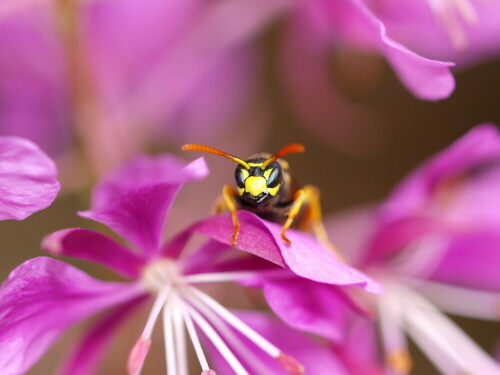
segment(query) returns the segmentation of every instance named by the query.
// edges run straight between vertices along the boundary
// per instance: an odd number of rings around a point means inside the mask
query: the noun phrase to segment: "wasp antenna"
[[[218,149],[203,145],[195,144],[186,144],[181,147],[182,150],[189,150],[200,151],[217,155],[226,157],[242,165],[247,169],[250,169],[250,165],[243,160],[234,156],[224,152]]]
[[[274,155],[270,158],[265,161],[264,162],[261,166],[262,171],[263,170],[271,163],[275,161],[279,158],[285,155],[292,153],[301,153],[305,151],[305,147],[301,144],[295,143],[287,145],[280,150]]]

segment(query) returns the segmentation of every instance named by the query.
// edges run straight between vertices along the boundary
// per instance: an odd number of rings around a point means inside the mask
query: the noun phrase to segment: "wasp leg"
[[[287,219],[282,228],[281,232],[281,236],[284,242],[287,246],[291,246],[291,242],[286,236],[286,232],[290,227],[298,214],[306,198],[306,193],[305,189],[298,189],[293,198],[293,202],[287,215]]]
[[[320,200],[320,191],[315,187],[311,185],[306,185],[303,189],[306,197],[305,201],[306,209],[303,220],[305,225],[310,225],[313,231],[320,242],[338,256],[341,260],[346,261],[344,255],[330,242],[322,220],[322,216]]]
[[[226,207],[231,215],[233,226],[233,232],[231,240],[231,246],[235,247],[237,243],[237,238],[239,233],[240,225],[237,215],[237,203],[235,199],[236,193],[233,188],[229,185],[225,185],[223,188],[223,199]]]
[[[212,214],[217,215],[222,214],[228,212],[228,210],[224,199],[223,196],[220,196],[215,203],[212,208]]]

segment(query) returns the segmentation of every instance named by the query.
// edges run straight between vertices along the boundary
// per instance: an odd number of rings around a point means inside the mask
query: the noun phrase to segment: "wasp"
[[[292,226],[302,230],[308,230],[312,229],[320,241],[331,249],[335,249],[329,241],[321,219],[320,193],[318,189],[311,185],[298,188],[292,176],[289,164],[280,157],[293,153],[301,153],[305,151],[304,145],[294,143],[284,147],[275,154],[260,153],[249,156],[245,160],[208,146],[196,144],[186,144],[180,149],[200,151],[225,157],[239,164],[235,170],[236,191],[231,185],[224,185],[221,198],[216,205],[216,213],[227,211],[231,214],[232,222],[234,227],[231,242],[232,246],[236,246],[240,225],[237,215],[237,209],[243,209],[253,212],[263,219],[282,224],[281,237],[285,244],[290,246],[291,242],[286,235],[287,230]]]

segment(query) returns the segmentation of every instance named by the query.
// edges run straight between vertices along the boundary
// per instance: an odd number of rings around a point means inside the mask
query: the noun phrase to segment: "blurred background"
[[[81,227],[105,230],[77,216],[75,212],[89,208],[90,188],[99,178],[136,153],[172,152],[189,161],[201,155],[179,151],[183,143],[200,143],[215,147],[243,158],[257,152],[275,152],[288,143],[299,142],[305,145],[307,153],[287,156],[299,183],[320,187],[325,218],[353,207],[382,201],[396,184],[414,167],[455,140],[475,125],[486,122],[500,124],[500,61],[490,56],[453,69],[457,89],[449,97],[439,101],[425,101],[417,98],[403,86],[391,67],[377,51],[360,50],[340,41],[324,56],[323,65],[327,87],[306,87],[319,83],[312,78],[301,88],[291,89],[283,52],[289,42],[290,20],[286,3],[278,2],[253,14],[244,11],[252,7],[244,2],[239,18],[232,7],[218,13],[214,6],[225,1],[212,2],[209,7],[194,1],[164,6],[159,2],[98,0],[77,2],[61,0],[50,2],[26,2],[25,6],[3,11],[0,4],[0,133],[26,136],[39,144],[58,162],[63,191],[51,207],[20,222],[0,221],[0,276],[4,280],[11,270],[26,259],[41,255],[40,242],[45,234],[67,227]],[[184,188],[173,208],[166,232],[171,234],[209,213],[224,184],[232,184],[235,165],[226,159],[206,155],[212,173],[207,179]],[[140,319],[131,323],[109,354],[100,374],[123,374],[126,355],[143,324]],[[460,318],[456,319],[488,352],[494,348],[499,331],[499,325]],[[68,343],[80,328],[71,331],[29,374],[49,374]],[[154,345],[143,374],[163,373],[156,366],[164,364],[162,345]],[[417,354],[414,374],[438,374],[424,357]],[[97,277],[111,280],[115,277],[99,267],[69,260]],[[302,68],[306,78],[319,66],[307,64],[307,57]],[[235,306],[244,305],[245,301],[232,301]]]

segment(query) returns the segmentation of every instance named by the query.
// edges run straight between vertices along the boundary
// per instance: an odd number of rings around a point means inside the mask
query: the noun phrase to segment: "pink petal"
[[[426,162],[414,171],[397,186],[389,198],[380,208],[377,219],[379,227],[373,242],[370,257],[374,258],[386,255],[401,248],[415,239],[429,233],[446,233],[451,234],[458,230],[465,228],[487,225],[496,225],[498,213],[494,192],[494,187],[499,180],[496,174],[488,173],[487,178],[479,178],[478,172],[486,167],[493,166],[494,161],[500,157],[500,133],[494,125],[485,124],[477,126],[450,146]],[[463,179],[466,188],[451,187],[449,194],[449,201],[446,206],[436,198],[439,189],[443,189],[443,184],[456,182],[459,187]]]
[[[121,306],[108,313],[89,328],[84,335],[73,349],[61,368],[58,372],[59,375],[83,375],[94,374],[101,361],[102,361],[106,351],[111,344],[113,338],[120,327],[122,327],[125,321],[140,303],[144,299],[136,299]]]
[[[500,134],[496,126],[490,124],[478,125],[450,146],[427,161],[407,177],[394,190],[389,199],[383,206],[383,214],[395,219],[424,208],[435,189],[444,179],[466,172],[474,166],[486,163],[500,156]]]
[[[128,249],[110,238],[100,233],[94,231],[83,229],[74,228],[57,231],[43,238],[42,249],[56,255],[61,255],[79,258],[95,262],[105,266],[126,277],[133,279],[139,277],[141,270],[145,264],[145,260],[133,253]]]
[[[384,25],[361,0],[340,0],[335,2],[326,2],[325,8],[334,23],[335,31],[348,42],[359,48],[379,50],[388,60],[395,70],[403,84],[417,97],[427,100],[437,100],[447,98],[453,91],[456,83],[450,71],[451,63],[427,59],[411,51],[388,36]]]
[[[0,373],[8,375],[21,374],[28,370],[61,335],[68,328],[78,322],[102,310],[136,298],[144,292],[136,285],[98,281],[79,270],[60,261],[44,257],[39,257],[27,261],[14,270],[3,284],[0,291]]]
[[[379,343],[377,336],[377,326],[373,320],[358,317],[354,317],[347,328],[348,333],[343,342],[335,346],[335,352],[342,360],[345,366],[349,368],[350,374],[377,375],[387,375],[380,353]]]
[[[476,22],[469,24],[463,20],[458,11],[456,13],[456,18],[465,38],[465,44],[461,46],[454,45],[452,38],[441,20],[433,13],[429,2],[417,0],[400,1],[396,0],[388,0],[377,3],[373,10],[386,26],[389,34],[395,39],[418,53],[434,59],[452,61],[464,66],[471,63],[475,63],[481,60],[498,56],[499,52],[500,25],[498,21],[498,15],[500,11],[500,3],[496,1],[474,1],[470,2],[476,16]]]
[[[286,93],[290,101],[290,106],[307,125],[310,130],[317,135],[318,139],[329,146],[351,155],[365,155],[380,145],[383,135],[374,113],[365,106],[358,105],[344,97],[335,86],[331,76],[330,56],[333,52],[332,43],[333,35],[327,35],[322,28],[322,23],[317,21],[323,16],[317,14],[318,9],[315,1],[301,2],[290,17],[285,32],[285,39],[281,58],[283,69],[284,82],[286,86]],[[358,135],[365,134],[364,138]]]
[[[54,28],[53,17],[49,9],[50,1],[44,0],[1,0],[0,6],[0,95],[2,102],[0,113],[0,134],[25,137],[35,142],[49,153],[59,152],[70,141],[71,131],[69,114],[72,101],[67,93],[67,67],[64,62],[64,49]],[[10,13],[16,16],[2,19]]]
[[[145,254],[151,254],[158,251],[162,233],[169,210],[177,193],[184,183],[201,179],[208,175],[208,169],[202,157],[188,164],[173,156],[167,154],[154,157],[139,156],[105,179],[95,188],[92,199],[92,207],[90,211],[80,212],[81,216],[103,223],[134,244]]]
[[[337,288],[329,285],[311,282],[303,279],[296,278],[281,280],[267,280],[263,282],[265,298],[271,308],[282,320],[293,328],[313,333],[337,342],[345,340],[345,331],[353,316],[361,313],[347,297]]]
[[[465,287],[500,292],[500,273],[498,268],[500,264],[500,234],[496,228],[470,233],[457,234],[453,237],[449,246],[444,256],[436,270],[435,269],[430,278],[437,281]]]
[[[247,211],[239,211],[238,215],[241,225],[240,233],[238,239],[238,248],[268,260],[282,267],[290,268],[297,275],[314,281],[337,285],[360,285],[367,291],[374,293],[382,293],[382,286],[361,272],[349,266],[324,247],[311,235],[291,229],[287,234],[292,243],[290,247],[286,246],[281,238],[281,226],[261,219],[257,216]],[[191,230],[206,235],[211,238],[226,244],[230,244],[233,226],[229,216],[215,216],[194,225]]]
[[[0,137],[0,220],[11,219],[21,220],[40,210],[49,206],[55,198],[60,188],[60,184],[57,180],[57,169],[54,163],[40,148],[30,141],[16,137]]]

